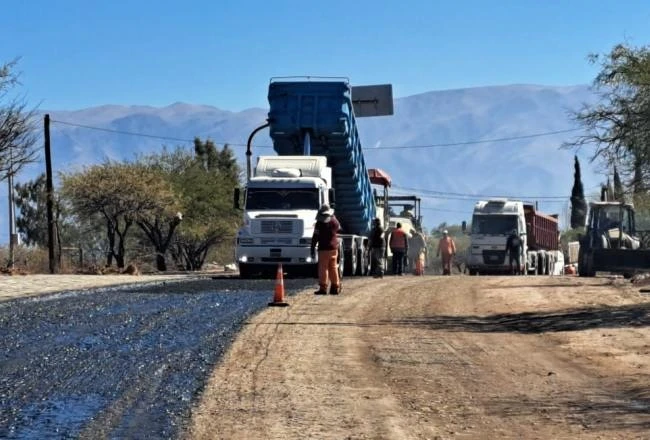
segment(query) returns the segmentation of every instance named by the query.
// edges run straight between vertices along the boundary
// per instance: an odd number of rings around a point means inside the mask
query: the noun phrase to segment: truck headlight
[[[310,239],[305,238],[301,238],[300,240],[299,238],[299,245],[305,245],[309,244]]]
[[[254,243],[254,239],[252,238],[239,238],[239,244],[245,245],[252,244]]]

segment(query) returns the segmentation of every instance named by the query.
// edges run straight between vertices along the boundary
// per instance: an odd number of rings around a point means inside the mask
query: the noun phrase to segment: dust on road
[[[347,280],[342,297],[303,295],[290,298],[291,308],[266,310],[250,320],[212,376],[193,412],[187,438],[260,439],[348,438],[353,439],[469,439],[492,438],[617,439],[648,438],[650,429],[650,329],[650,300],[626,283],[618,285],[607,279],[582,279],[567,277],[413,277]]]

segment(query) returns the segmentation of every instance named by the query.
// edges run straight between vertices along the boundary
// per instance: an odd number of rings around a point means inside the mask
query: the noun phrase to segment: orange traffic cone
[[[284,301],[284,288],[283,275],[282,264],[279,263],[276,278],[276,282],[275,286],[273,302],[268,303],[268,306],[272,306],[285,307],[290,305]]]

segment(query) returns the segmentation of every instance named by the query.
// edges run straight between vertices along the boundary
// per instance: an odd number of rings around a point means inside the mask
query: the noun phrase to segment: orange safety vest
[[[389,247],[393,248],[400,249],[406,249],[407,245],[406,239],[407,241],[406,233],[401,229],[395,229],[391,235]]]
[[[456,251],[455,244],[452,238],[448,236],[440,239],[438,248],[440,252],[444,255],[450,255],[455,253]]]

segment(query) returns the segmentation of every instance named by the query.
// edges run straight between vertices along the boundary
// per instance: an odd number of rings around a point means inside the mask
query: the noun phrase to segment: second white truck
[[[534,205],[515,200],[495,199],[476,202],[473,214],[470,235],[470,244],[467,254],[466,265],[470,275],[507,273],[511,270],[506,249],[507,239],[514,229],[522,240],[521,255],[522,271],[529,274],[558,274],[562,272],[563,265],[563,256],[559,249],[559,233],[557,216],[550,216],[537,211]]]

